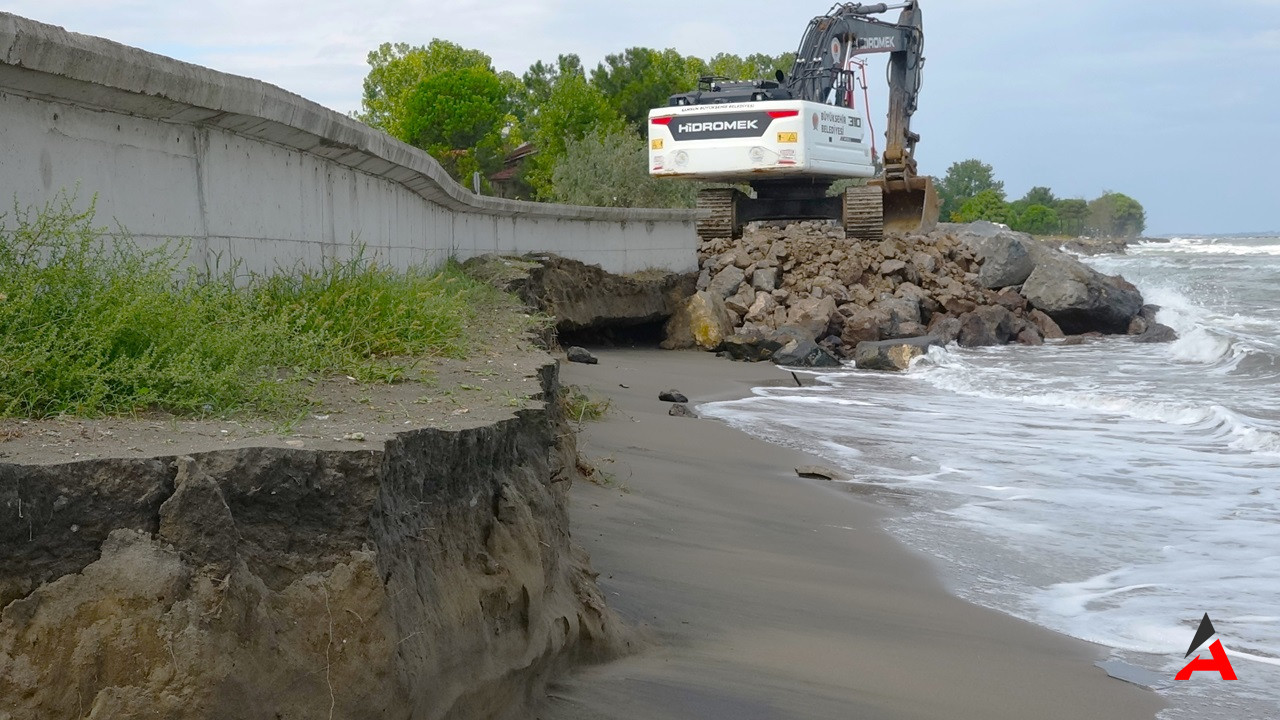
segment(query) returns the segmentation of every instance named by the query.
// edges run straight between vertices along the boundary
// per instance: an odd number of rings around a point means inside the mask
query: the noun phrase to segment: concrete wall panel
[[[235,262],[254,272],[350,256],[356,246],[399,268],[488,253],[552,252],[623,273],[654,267],[686,272],[696,268],[695,213],[690,211],[590,208],[512,201],[475,195],[454,183],[430,156],[355,121],[265,83],[217,72],[0,12],[0,208],[44,204],[63,191],[77,193],[81,208],[96,194],[99,223],[119,223],[146,245],[179,238],[191,241],[193,261],[224,268]]]

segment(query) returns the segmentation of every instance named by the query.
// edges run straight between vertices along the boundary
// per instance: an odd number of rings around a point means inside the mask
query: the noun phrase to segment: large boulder
[[[1050,317],[1068,334],[1078,334],[1095,331],[1113,334],[1127,333],[1130,322],[1144,306],[1142,296],[1133,285],[1118,277],[1105,276],[1071,257],[1060,253],[1047,253],[1038,260],[1035,269],[1023,284],[1022,293],[1034,308],[1042,311]]]
[[[793,340],[772,354],[772,361],[779,365],[794,367],[827,368],[837,368],[842,366],[841,361],[829,351],[812,340]]]
[[[937,337],[930,336],[859,343],[855,349],[854,356],[856,366],[860,369],[887,371],[903,371],[909,368],[911,360],[928,352],[929,347],[942,344]]]
[[[770,359],[776,351],[782,347],[783,343],[757,330],[741,330],[726,338],[722,344],[722,350],[729,357],[735,360],[750,362],[758,362]]]
[[[786,321],[787,325],[803,328],[808,332],[808,339],[812,340],[825,335],[832,315],[836,312],[836,302],[832,297],[815,298],[803,298],[795,302],[788,308]]]
[[[978,282],[982,287],[996,289],[1023,284],[1034,270],[1036,262],[1028,245],[1035,241],[1022,233],[1008,232],[1001,232],[992,236],[984,238],[976,243],[977,256],[981,265],[978,275]]]
[[[1006,307],[996,305],[981,307],[961,317],[957,341],[963,347],[979,347],[1003,345],[1014,335],[1014,316]]]
[[[744,282],[745,274],[743,270],[734,265],[729,265],[714,275],[709,284],[708,291],[715,293],[723,300],[730,298],[739,291],[739,286]]]
[[[725,339],[733,333],[734,327],[733,318],[718,293],[707,290],[696,293],[672,315],[666,326],[666,338],[661,345],[664,349],[682,349],[698,347],[708,350],[717,350]]]

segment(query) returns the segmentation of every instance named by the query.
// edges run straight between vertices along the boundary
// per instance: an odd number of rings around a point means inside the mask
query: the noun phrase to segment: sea
[[[1106,666],[1123,670],[1166,697],[1162,720],[1280,718],[1280,233],[1266,236],[1176,237],[1132,244],[1125,253],[1083,259],[1096,269],[1128,278],[1159,311],[1156,319],[1180,333],[1173,344],[1142,345],[1118,336],[1087,344],[934,349],[902,374],[844,370],[811,374],[804,387],[760,387],[746,399],[702,405],[699,412],[764,438],[810,452],[847,471],[853,483],[880,488],[870,494],[897,507],[887,529],[904,543],[934,558],[950,586],[960,597],[1104,647],[1111,657]],[[1194,673],[1190,681],[1173,680],[1206,612],[1239,679],[1229,683],[1214,673]],[[1195,653],[1208,657],[1208,642]]]

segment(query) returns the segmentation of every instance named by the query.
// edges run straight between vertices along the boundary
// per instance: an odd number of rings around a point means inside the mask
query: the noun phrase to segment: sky
[[[912,128],[923,136],[916,155],[922,172],[941,176],[952,162],[975,157],[992,165],[1012,200],[1034,185],[1050,186],[1059,196],[1092,198],[1109,189],[1130,194],[1147,208],[1149,234],[1227,233],[1280,230],[1280,0],[1163,0],[1157,3],[1128,0],[922,0],[926,40],[925,82]],[[607,54],[634,46],[669,48],[706,58],[720,52],[774,54],[794,50],[810,17],[828,11],[829,0],[779,3],[760,0],[649,0],[633,3],[568,0],[305,0],[205,0],[195,3],[166,0],[8,0],[0,10],[228,72],[261,79],[341,112],[359,109],[367,52],[384,41],[424,44],[437,36],[488,53],[497,69],[521,73],[534,61],[573,52],[590,68]],[[873,123],[883,132],[883,63],[871,70]]]

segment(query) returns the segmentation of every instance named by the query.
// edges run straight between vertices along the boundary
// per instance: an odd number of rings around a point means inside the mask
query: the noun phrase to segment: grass
[[[608,399],[602,400],[594,400],[583,391],[580,387],[572,385],[561,386],[559,400],[563,411],[567,417],[580,425],[585,422],[592,421],[597,421],[604,417],[611,408],[611,403]]]
[[[216,274],[198,272],[186,263],[188,245],[173,243],[157,249],[141,249],[122,229],[112,232],[94,224],[94,208],[74,210],[74,198],[63,195],[47,206],[0,215],[0,417],[96,416],[133,414],[156,410],[184,416],[221,416],[244,413],[280,417],[306,407],[308,382],[317,376],[348,375],[365,382],[394,382],[406,378],[423,357],[464,357],[472,346],[467,326],[506,298],[488,285],[466,277],[453,262],[438,270],[420,268],[401,273],[381,266],[359,252],[350,260],[325,262],[321,268],[237,277],[238,267]]]

